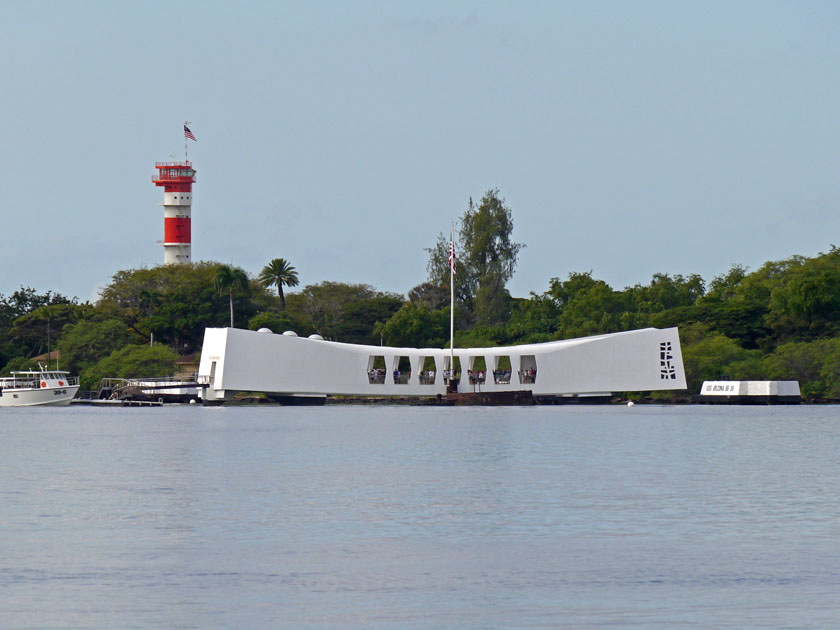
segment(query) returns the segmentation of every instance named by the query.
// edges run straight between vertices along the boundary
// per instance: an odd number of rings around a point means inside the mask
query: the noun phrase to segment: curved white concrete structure
[[[199,382],[205,384],[204,397],[206,401],[222,401],[235,391],[252,391],[281,395],[313,395],[432,396],[446,393],[444,373],[450,369],[450,350],[437,348],[419,349],[356,345],[288,335],[227,328],[207,328],[199,368]],[[529,390],[535,395],[580,394],[613,392],[685,389],[686,383],[677,329],[648,329],[537,344],[489,348],[455,349],[456,365],[460,361],[462,373],[458,386],[459,393]],[[483,357],[486,368],[482,369],[479,357]]]

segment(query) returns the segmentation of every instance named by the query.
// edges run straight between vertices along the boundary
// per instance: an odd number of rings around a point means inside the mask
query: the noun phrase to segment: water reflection
[[[0,424],[0,578],[6,627],[386,627],[670,627],[692,625],[707,627],[824,627],[838,612],[831,603],[840,579],[840,558],[836,549],[837,428],[832,408],[763,409],[638,407],[449,409],[392,407],[256,408],[121,410],[9,410]]]

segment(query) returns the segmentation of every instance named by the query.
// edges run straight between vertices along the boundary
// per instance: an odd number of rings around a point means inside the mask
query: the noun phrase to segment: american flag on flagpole
[[[455,257],[455,249],[453,240],[451,239],[449,249],[449,264],[453,274],[457,273],[456,272]]]
[[[190,139],[197,142],[196,138],[189,128],[188,128],[186,124],[184,126],[184,135],[186,139]]]

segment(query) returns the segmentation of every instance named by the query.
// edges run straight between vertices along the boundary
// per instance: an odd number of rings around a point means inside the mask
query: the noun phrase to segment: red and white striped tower
[[[196,173],[189,160],[181,162],[156,162],[155,166],[158,172],[152,179],[156,186],[164,188],[164,254],[164,264],[182,264],[191,262],[191,217],[192,183],[196,181]]]

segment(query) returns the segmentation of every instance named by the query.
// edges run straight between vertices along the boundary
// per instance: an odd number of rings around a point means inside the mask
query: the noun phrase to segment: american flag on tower
[[[451,239],[449,249],[449,264],[453,274],[457,273],[456,272],[455,257],[455,249],[453,240]]]
[[[184,126],[184,135],[186,139],[190,139],[197,142],[196,138],[189,128],[188,128],[186,124]]]

